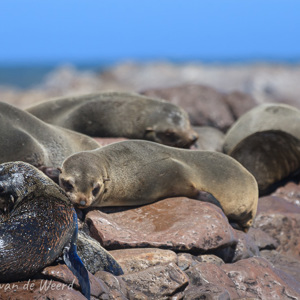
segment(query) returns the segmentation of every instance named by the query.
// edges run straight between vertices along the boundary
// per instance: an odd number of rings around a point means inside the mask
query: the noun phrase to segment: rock
[[[79,231],[77,242],[77,252],[87,269],[87,270],[93,274],[101,270],[113,273],[115,275],[119,275],[123,274],[121,267],[112,255],[103,248],[98,241],[94,239],[82,231]]]
[[[221,287],[217,285],[213,284],[204,284],[200,286],[195,286],[193,285],[187,288],[184,292],[184,299],[187,300],[203,299],[208,300],[228,300],[232,299],[230,296],[229,292],[227,291],[225,287]]]
[[[87,214],[86,219],[88,225],[92,236],[100,242],[105,248],[110,250],[126,248],[144,247],[151,247],[169,249],[176,251],[196,252],[201,253],[210,250],[229,247],[235,245],[237,241],[234,237],[233,229],[229,224],[227,219],[221,210],[216,205],[182,197],[170,198],[147,205],[126,211],[109,214],[94,210]]]
[[[127,292],[125,284],[123,281],[119,281],[116,276],[115,276],[110,273],[103,271],[98,271],[94,276],[104,282],[109,287],[110,291],[110,295],[111,295],[113,299],[124,300],[129,299],[125,296],[127,293]]]
[[[258,212],[253,225],[254,228],[258,228],[262,230],[277,241],[279,245],[276,250],[283,254],[288,255],[300,260],[300,208],[296,205],[292,204],[281,198],[273,196],[259,198],[258,208]]]
[[[235,120],[236,119],[237,119],[247,112],[249,110],[255,107],[257,104],[254,98],[249,94],[244,93],[239,91],[235,91],[224,95],[224,100],[227,104]]]
[[[178,267],[183,271],[185,271],[190,268],[194,266],[200,262],[212,263],[218,265],[224,264],[224,261],[220,258],[214,255],[204,255],[194,256],[188,253],[179,253],[178,256]]]
[[[225,132],[233,123],[234,119],[224,99],[224,95],[213,88],[202,85],[189,84],[187,85],[182,85],[171,87],[156,89],[150,89],[140,92],[144,95],[155,97],[167,100],[185,109],[189,114],[192,125],[205,126],[210,126],[218,128]]]
[[[251,227],[248,232],[247,234],[253,239],[254,243],[258,246],[259,250],[263,250],[266,249],[270,250],[275,249],[279,246],[279,242],[272,237],[270,235],[258,228]]]
[[[291,276],[298,282],[298,286],[300,286],[300,261],[295,259],[291,257],[289,257],[274,250],[263,250],[265,251],[261,251],[261,256],[267,260],[276,268],[281,270],[285,272]]]
[[[205,126],[193,126],[193,130],[195,130],[199,136],[198,140],[196,142],[192,148],[193,149],[197,150],[214,151],[223,152],[224,133],[222,132],[218,129],[213,127]]]
[[[68,285],[58,281],[42,279],[37,280],[32,280],[3,284],[5,285],[0,284],[0,300],[12,300],[35,299],[51,299],[70,300],[68,299],[77,300],[87,300],[80,292],[75,290],[72,284]]]
[[[244,259],[255,256],[260,256],[259,249],[257,245],[255,243],[251,236],[243,232],[237,230],[235,231],[237,238],[238,242],[235,248],[234,255],[232,261],[233,262],[235,262],[239,260]]]
[[[41,273],[49,280],[58,280],[58,281],[66,283],[68,285],[72,285],[75,289],[80,289],[80,287],[77,279],[73,274],[68,268],[66,265],[58,265],[56,266],[50,266],[43,269]],[[103,296],[101,295],[105,294],[109,295],[109,290],[105,283],[90,273],[89,272],[89,276],[91,291],[91,296],[98,297]]]
[[[215,264],[208,263],[199,263],[188,269],[186,272],[189,278],[190,284],[188,288],[186,289],[185,294],[195,293],[189,290],[195,291],[195,286],[197,291],[199,286],[204,288],[204,290],[201,289],[201,293],[207,292],[211,295],[215,296],[214,293],[227,295],[228,293],[231,297],[226,299],[238,299],[238,293],[236,292],[235,285],[231,279],[227,275],[225,271],[221,269],[221,267]]]
[[[283,198],[287,201],[300,207],[300,185],[295,183],[296,182],[289,182],[284,186],[280,187],[271,195]]]
[[[280,276],[280,272],[277,272],[268,261],[263,258],[254,257],[252,258],[244,259],[232,264],[225,264],[220,267],[228,276],[234,284],[239,298],[272,299],[298,299],[300,296],[300,288],[294,287],[294,282],[290,283],[287,279]]]
[[[166,250],[151,248],[141,248],[143,249],[136,248],[131,249],[127,249],[117,250],[110,251],[110,253],[118,262],[121,266],[125,274],[133,273],[138,272],[153,266],[160,265],[168,264],[172,262],[176,264],[177,262],[177,257],[176,253],[170,250]]]
[[[170,299],[169,297],[181,290],[188,284],[188,279],[187,275],[178,268],[176,264],[170,263],[167,265],[155,266],[139,272],[128,274],[123,275],[118,277],[118,281],[123,281],[126,285],[127,289],[127,293],[130,299]]]

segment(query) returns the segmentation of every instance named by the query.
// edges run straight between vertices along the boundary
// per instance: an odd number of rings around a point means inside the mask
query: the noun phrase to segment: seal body
[[[6,103],[0,102],[0,163],[11,161],[22,161],[27,162],[37,167],[43,166],[52,167],[59,167],[64,159],[75,152],[94,149],[100,145],[90,137],[56,126],[48,124],[28,113]]]
[[[238,223],[242,228],[247,229],[251,224],[256,213],[258,196],[257,184],[254,178],[245,168],[232,158],[221,153],[205,151],[192,151],[170,147],[146,141],[125,141],[112,144],[96,150],[77,153],[69,157],[64,161],[59,179],[60,184],[65,190],[73,203],[82,209],[91,206],[99,207],[104,206],[126,206],[147,204],[164,198],[182,196],[198,199],[199,193],[203,191],[211,194],[217,201],[229,219]]]
[[[292,106],[281,104],[265,104],[256,107],[241,117],[231,128],[226,134],[224,142],[224,152],[236,159],[254,175],[258,183],[260,194],[266,194],[271,192],[282,181],[294,175],[299,171],[300,165],[300,111]]]
[[[48,123],[53,124],[96,137],[123,137],[131,139],[144,139],[172,146],[187,148],[193,144],[197,139],[198,135],[191,127],[187,113],[179,107],[165,101],[129,93],[108,92],[102,93],[86,95],[74,97],[60,98],[44,102],[27,109],[27,111],[44,121]]]
[[[76,225],[73,219],[74,210],[72,204],[67,197],[64,191],[45,175],[40,171],[28,164],[21,162],[7,163],[0,165],[0,197],[3,198],[8,194],[13,197],[13,208],[4,214],[0,214],[0,282],[16,281],[28,278],[46,266],[52,263],[62,253],[64,246],[70,242]]]

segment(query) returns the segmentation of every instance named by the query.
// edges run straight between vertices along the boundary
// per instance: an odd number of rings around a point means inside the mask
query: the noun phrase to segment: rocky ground
[[[129,209],[108,210],[106,209],[89,211],[85,216],[85,221],[81,223],[81,230],[98,241],[93,246],[94,256],[88,258],[82,253],[83,259],[90,273],[92,299],[300,299],[300,185],[289,181],[285,186],[279,188],[272,194],[259,199],[258,210],[253,227],[246,233],[234,229],[228,222],[227,218],[219,208],[211,204],[184,198],[170,198],[146,206]],[[145,65],[123,64],[101,74],[80,73],[71,68],[63,68],[50,75],[43,85],[32,90],[22,91],[6,87],[0,89],[1,100],[23,107],[50,97],[106,90],[120,90],[135,91],[169,100],[183,107],[189,112],[193,125],[215,127],[220,137],[240,115],[259,103],[266,102],[285,102],[300,107],[300,67],[272,66],[263,65],[226,67],[185,65],[179,66],[164,64]],[[7,284],[0,284],[0,299],[85,299],[80,292],[78,283],[69,269],[63,263],[46,268],[32,280]],[[99,270],[101,263],[96,251],[100,244],[111,253],[123,268],[125,275],[118,276]],[[78,245],[79,255],[84,247]]]

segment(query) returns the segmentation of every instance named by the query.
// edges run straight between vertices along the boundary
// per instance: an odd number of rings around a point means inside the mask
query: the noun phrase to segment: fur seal
[[[63,127],[95,137],[122,137],[132,139],[144,139],[176,147],[189,148],[197,139],[197,134],[191,127],[187,113],[178,106],[165,101],[151,98],[137,94],[116,92],[108,92],[104,93],[92,94],[73,97],[59,98],[40,103],[27,109],[27,111],[45,122]]]
[[[22,162],[8,162],[0,165],[0,195],[3,204],[8,199],[13,202],[10,210],[6,210],[4,214],[0,214],[0,282],[7,282],[28,279],[46,266],[54,262],[63,253],[65,262],[78,279],[84,295],[89,299],[90,289],[88,274],[84,266],[76,252],[76,242],[78,230],[76,213],[70,201],[64,191],[56,184],[39,170],[29,164]]]
[[[94,150],[77,153],[67,158],[63,163],[59,180],[60,186],[64,189],[74,205],[80,208],[110,206],[127,206],[147,204],[165,198],[183,196],[199,199],[199,192],[204,191],[210,193],[212,202],[217,202],[229,219],[235,222],[246,231],[251,225],[257,209],[258,193],[257,183],[252,175],[241,165],[237,161],[222,153],[205,151],[194,151],[170,147],[147,141],[136,140],[119,142]]]
[[[237,160],[253,174],[257,181],[261,195],[269,193],[280,184],[280,182],[298,173],[300,166],[300,112],[297,108],[284,104],[264,104],[254,108],[241,117],[231,128],[227,133],[224,140],[224,152],[228,154]]]
[[[99,145],[95,140],[87,136],[56,126],[48,124],[28,113],[6,103],[0,102],[0,163],[12,161],[22,161],[27,162],[37,167],[45,166],[50,167],[56,167],[60,166],[64,159],[73,153],[86,150],[96,149]]]

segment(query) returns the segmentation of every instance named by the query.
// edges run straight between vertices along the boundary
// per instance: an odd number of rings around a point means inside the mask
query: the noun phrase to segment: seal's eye
[[[72,191],[74,188],[74,187],[69,181],[63,180],[62,181],[62,182],[64,189],[68,192]]]
[[[97,193],[98,194],[100,190],[100,185],[98,184],[92,191],[93,196],[96,197]]]

